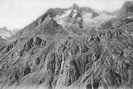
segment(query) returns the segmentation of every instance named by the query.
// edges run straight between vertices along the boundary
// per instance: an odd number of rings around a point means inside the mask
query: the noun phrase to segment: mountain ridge
[[[7,42],[0,46],[0,83],[2,89],[30,89],[28,88],[37,89],[102,89],[120,89],[121,87],[125,87],[131,89],[133,84],[133,63],[132,58],[133,40],[132,29],[133,21],[129,18],[124,17],[124,19],[118,16],[107,13],[102,14],[94,11],[93,9],[85,7],[80,7],[75,4],[72,7],[64,9],[58,8],[53,8],[46,11],[43,15],[38,18],[33,22],[25,27],[21,30],[17,32],[12,41],[7,43]],[[107,18],[103,17],[107,16]]]

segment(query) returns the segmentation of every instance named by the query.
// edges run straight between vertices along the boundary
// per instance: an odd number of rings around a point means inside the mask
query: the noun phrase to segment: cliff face
[[[6,45],[2,45],[0,51],[0,83],[2,89],[63,89],[108,89],[112,88],[113,89],[117,88],[126,87],[126,89],[132,89],[133,81],[133,65],[132,54],[133,44],[132,27],[133,21],[127,21],[127,19],[122,20],[112,16],[110,20],[105,20],[104,23],[100,20],[100,16],[97,22],[97,19],[94,19],[101,15],[100,14],[87,7],[81,8],[76,5],[68,9],[62,9],[58,8],[54,9],[49,9],[45,14],[40,17],[35,21],[18,32],[16,36],[16,40],[12,42],[8,43],[5,42]],[[89,19],[87,22],[87,18]],[[93,25],[86,25],[91,24]]]

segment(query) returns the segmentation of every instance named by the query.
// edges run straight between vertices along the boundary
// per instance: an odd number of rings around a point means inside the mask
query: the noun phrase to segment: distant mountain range
[[[131,2],[126,2],[121,9],[113,13],[106,12],[104,11],[100,12],[95,10],[88,7],[80,7],[76,4],[68,8],[54,8],[48,9],[45,13],[30,24],[26,26],[22,29],[15,33],[10,31],[5,28],[1,28],[0,48],[0,89],[133,89],[133,17],[132,19],[133,13],[133,4],[132,0]]]
[[[5,39],[10,37],[15,34],[16,34],[17,30],[18,29],[14,30],[16,29],[12,30],[11,30],[5,27],[1,28],[0,29],[0,36]]]

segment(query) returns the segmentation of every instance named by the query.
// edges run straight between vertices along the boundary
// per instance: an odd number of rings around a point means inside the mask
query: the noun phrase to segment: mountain
[[[125,3],[124,4],[120,10],[119,16],[122,18],[133,16],[133,1],[128,1]]]
[[[17,32],[15,30],[13,31],[10,30],[5,27],[1,28],[0,29],[0,35],[1,37],[6,39],[6,38],[10,37]]]
[[[126,89],[133,89],[133,79],[133,54],[132,56],[133,48],[132,21],[128,21],[124,19],[124,20],[115,14],[111,14],[106,12],[98,12],[88,7],[79,7],[76,3],[72,7],[64,9],[58,8],[53,8],[49,9],[41,16],[18,32],[13,36],[13,40],[9,41],[2,38],[1,39],[4,44],[0,46],[0,85],[1,89],[121,89],[119,88]]]
[[[92,27],[96,27],[96,26],[101,24],[113,18],[115,18],[115,15],[114,14],[110,14],[106,12],[101,12],[97,11],[94,9],[92,9],[88,7],[79,7],[78,5],[74,4],[72,7],[66,10],[65,9],[65,13],[61,15],[57,15],[55,18],[55,20],[56,20],[58,24],[60,24],[64,26],[66,25],[66,26],[70,25],[69,26],[73,24],[78,24],[81,28],[84,27],[89,27],[87,26]]]

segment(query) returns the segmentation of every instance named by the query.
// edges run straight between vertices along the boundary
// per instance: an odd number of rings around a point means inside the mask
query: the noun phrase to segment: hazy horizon
[[[128,0],[0,0],[0,13],[1,11],[0,18],[0,27],[5,27],[5,26],[10,29],[12,29],[16,28],[20,29],[27,25],[34,20],[39,16],[43,14],[49,8],[59,7],[63,8],[71,6],[73,3],[77,3],[80,6],[87,6],[96,9],[103,10],[111,12],[116,10],[120,8],[125,1],[130,1]]]

